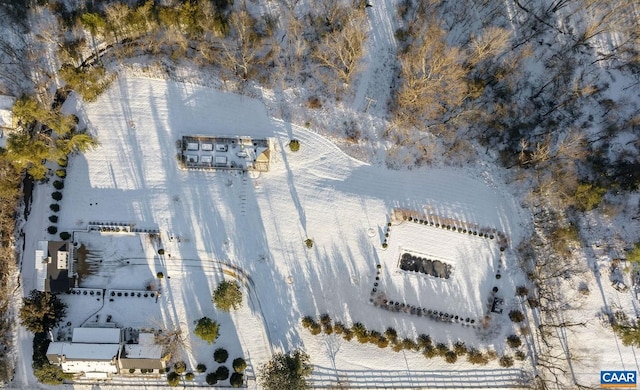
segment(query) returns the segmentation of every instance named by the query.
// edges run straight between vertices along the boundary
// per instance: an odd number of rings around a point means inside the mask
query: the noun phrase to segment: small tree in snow
[[[207,317],[203,317],[197,321],[196,328],[195,326],[194,334],[205,341],[209,344],[212,344],[216,340],[218,336],[219,326],[217,322],[213,321]]]
[[[242,292],[238,283],[234,281],[222,281],[213,294],[212,301],[218,309],[228,312],[233,308],[235,310],[239,309],[242,305]]]

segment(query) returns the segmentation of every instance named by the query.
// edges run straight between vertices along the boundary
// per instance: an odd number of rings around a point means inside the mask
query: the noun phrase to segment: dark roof
[[[47,277],[45,281],[45,291],[55,293],[67,292],[72,286],[73,279],[69,278],[67,269],[58,269],[57,262],[58,262],[57,255],[57,251],[68,251],[68,242],[58,241],[49,241],[47,248],[47,256],[51,258],[52,261],[47,265]],[[69,259],[69,263],[73,261],[73,259]]]
[[[161,359],[157,359],[127,358],[122,358],[122,356],[119,360],[120,368],[123,369],[162,369],[166,368],[165,362]]]

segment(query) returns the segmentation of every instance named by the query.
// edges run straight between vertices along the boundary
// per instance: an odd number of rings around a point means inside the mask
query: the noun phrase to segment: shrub
[[[157,278],[160,279],[164,278],[164,276],[163,272],[157,272]]]
[[[66,232],[61,232],[59,235],[61,240],[65,241],[70,239],[71,238],[71,234],[65,231]]]
[[[64,182],[62,181],[57,180],[53,182],[53,187],[58,190],[62,190],[64,187]]]
[[[195,375],[191,372],[187,372],[185,375],[185,380],[189,381],[193,381],[195,377]]]
[[[635,243],[632,249],[628,251],[627,252],[626,257],[628,261],[635,262],[640,262],[640,242],[636,242],[638,243]]]
[[[131,374],[135,373],[135,369],[134,368],[130,368],[129,371],[130,375]]]
[[[73,378],[73,375],[68,373],[64,373],[60,367],[56,365],[50,364],[47,362],[39,368],[34,370],[34,374],[38,381],[44,384],[53,385],[58,385],[63,384],[65,380],[69,380]]]
[[[68,163],[68,162],[67,158],[61,158],[57,160],[57,164],[62,168],[63,168],[67,167]]]
[[[276,353],[271,360],[260,367],[258,373],[258,382],[261,387],[266,390],[281,390],[285,389],[289,390],[305,389],[310,388],[306,378],[311,374],[313,368],[309,363],[309,357],[305,352],[296,350],[286,354],[280,353]]]
[[[331,325],[331,318],[329,314],[325,313],[326,314],[321,315],[320,319],[320,323],[324,326]]]
[[[206,375],[205,380],[207,384],[212,386],[216,384],[217,384],[218,380],[215,373],[210,373]]]
[[[202,373],[206,372],[207,366],[201,363],[196,366],[196,370],[198,373]]]
[[[371,330],[368,335],[368,342],[375,344],[377,343],[379,337],[383,337],[381,333],[375,330]]]
[[[217,322],[213,321],[207,317],[203,317],[197,321],[196,328],[195,326],[194,334],[211,345],[217,339],[219,330],[219,326]]]
[[[226,380],[229,376],[229,370],[228,368],[224,366],[219,366],[215,373],[218,380]]]
[[[54,212],[58,212],[60,210],[60,206],[57,204],[51,204],[50,206],[50,210]]]
[[[55,171],[55,173],[56,175],[61,178],[65,178],[66,176],[66,170],[64,169],[59,169]]]
[[[511,357],[506,355],[501,357],[500,356],[499,362],[500,366],[505,368],[512,367],[514,363],[514,359]]]
[[[424,334],[420,334],[417,339],[418,344],[420,348],[425,348],[432,345],[432,341],[429,335]]]
[[[233,368],[236,373],[240,373],[240,374],[244,372],[247,366],[246,361],[242,358],[240,357],[233,360],[232,365]]]
[[[441,356],[445,356],[446,353],[450,351],[447,345],[443,343],[437,343],[435,347],[438,355]]]
[[[327,335],[329,335],[333,333],[333,326],[331,324],[321,327],[323,328],[323,332]]]
[[[292,152],[296,152],[299,151],[300,147],[300,142],[297,140],[293,139],[292,141],[291,139],[288,145],[290,149]]]
[[[488,359],[483,353],[478,350],[474,348],[470,348],[468,352],[467,357],[468,362],[475,364],[484,365],[488,364]]]
[[[47,229],[47,232],[52,235],[57,233],[57,227],[53,226],[49,226]]]
[[[180,381],[180,375],[176,372],[170,372],[167,376],[167,381],[170,387],[176,387],[179,385]]]
[[[306,316],[302,318],[301,323],[304,328],[310,328],[315,322],[315,320],[310,316]]]
[[[322,330],[321,325],[315,322],[310,326],[310,333],[313,335],[318,335]]]
[[[454,347],[453,351],[459,356],[465,355],[467,352],[467,348],[464,342],[460,341],[458,341],[454,343]]]
[[[346,328],[344,324],[340,322],[335,322],[333,329],[336,334],[343,334]]]
[[[304,241],[307,248],[310,249],[313,247],[313,240],[309,238],[308,238]]]
[[[445,360],[446,362],[452,364],[456,362],[458,357],[458,355],[453,351],[448,351],[444,354]]]
[[[387,248],[388,246],[388,245],[385,241],[382,245],[382,248]]]
[[[524,321],[525,318],[523,313],[521,311],[517,310],[513,310],[509,312],[509,317],[512,322],[520,322]]]
[[[385,336],[381,335],[379,335],[376,340],[376,345],[380,348],[385,348],[389,345],[389,341]]]
[[[436,356],[437,354],[436,348],[431,345],[428,345],[428,346],[424,348],[423,355],[424,356],[429,359],[430,359]]]
[[[518,286],[516,289],[516,295],[524,297],[528,295],[528,288],[524,286]]]
[[[350,329],[349,328],[345,328],[343,332],[343,339],[347,341],[351,341],[353,339],[354,335],[353,331]]]
[[[576,208],[581,211],[588,211],[592,210],[598,206],[607,190],[603,187],[599,187],[590,183],[579,183],[576,189],[575,195]]]
[[[397,339],[397,333],[395,329],[391,327],[389,327],[385,330],[384,334],[388,339],[392,341],[396,341]]]
[[[52,215],[48,217],[49,221],[53,223],[57,223],[58,219],[58,216],[56,215]]]
[[[403,348],[406,350],[411,350],[418,351],[419,349],[418,344],[413,340],[408,338],[404,338],[402,342]]]
[[[227,361],[228,357],[228,353],[226,349],[222,348],[219,348],[215,350],[213,355],[214,359],[217,363],[223,363]]]
[[[181,374],[185,372],[186,370],[186,362],[182,361],[179,361],[174,364],[174,370],[177,374]]]
[[[161,368],[161,369],[158,370],[159,374],[163,374],[167,371],[166,370]]]
[[[519,350],[515,352],[515,358],[520,361],[524,361],[526,358],[526,354],[522,351]]]
[[[230,379],[230,385],[235,388],[241,387],[244,381],[244,375],[240,373],[235,372],[231,374]]]
[[[158,250],[158,255],[159,255],[161,256],[165,254],[165,250],[161,248],[161,249]]]
[[[214,292],[212,298],[213,302],[217,308],[228,313],[231,309],[238,310],[242,305],[242,292],[239,284],[235,281],[223,281],[218,286]]]
[[[507,337],[507,344],[512,348],[519,348],[517,347],[521,346],[522,342],[519,336],[513,334]]]

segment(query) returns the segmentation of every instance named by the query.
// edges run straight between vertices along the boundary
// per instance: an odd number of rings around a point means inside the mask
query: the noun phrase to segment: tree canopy
[[[197,321],[196,328],[195,326],[194,334],[211,345],[217,339],[219,330],[219,324],[207,317],[203,317]]]
[[[312,373],[312,367],[309,363],[309,356],[303,351],[296,350],[286,354],[280,353],[276,353],[271,360],[260,367],[258,374],[258,379],[261,386],[267,390],[279,390],[283,389],[294,390],[310,389],[306,379]]]
[[[66,304],[59,300],[57,296],[47,292],[43,292],[36,290],[32,290],[28,298],[23,298],[23,305],[20,310],[19,316],[22,324],[30,331],[34,333],[47,332],[60,323],[66,314]]]
[[[239,309],[242,305],[242,292],[238,283],[234,281],[223,281],[216,289],[213,294],[212,301],[218,309],[228,312],[233,308],[235,310]]]

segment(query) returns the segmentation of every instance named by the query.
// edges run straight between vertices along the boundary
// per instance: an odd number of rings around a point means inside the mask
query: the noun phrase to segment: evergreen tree
[[[215,289],[212,300],[218,309],[228,312],[233,308],[235,310],[239,309],[242,305],[242,292],[238,283],[234,281],[224,281]]]
[[[196,328],[195,326],[194,334],[205,341],[209,344],[212,344],[216,340],[218,336],[219,326],[217,322],[213,321],[207,317],[203,317],[197,321]]]
[[[309,363],[309,357],[305,352],[296,350],[286,354],[280,353],[276,353],[270,361],[261,366],[258,375],[258,379],[261,386],[267,390],[280,390],[284,389],[293,390],[301,390],[310,388],[306,380],[312,371],[312,367]]]
[[[32,290],[28,298],[23,298],[23,305],[20,310],[19,316],[22,324],[30,331],[34,333],[47,332],[60,323],[66,314],[66,304],[59,300],[57,296],[47,292],[43,292],[36,290]]]

